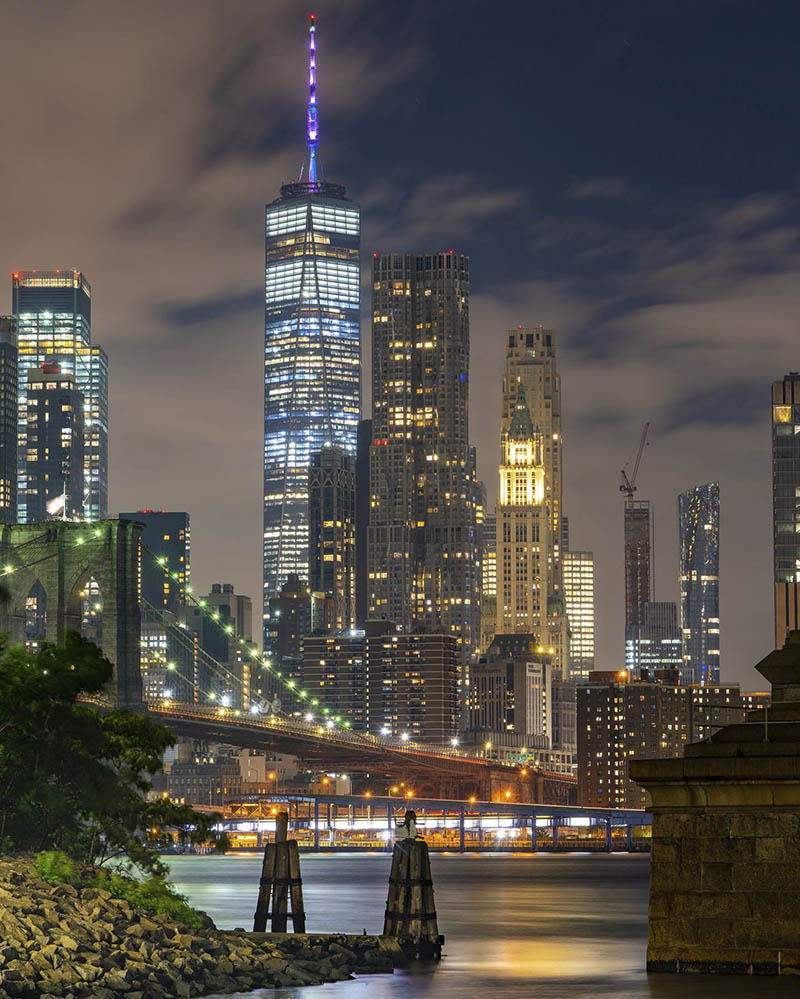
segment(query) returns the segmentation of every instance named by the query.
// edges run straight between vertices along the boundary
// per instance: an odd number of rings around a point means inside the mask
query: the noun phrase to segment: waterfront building
[[[370,458],[369,617],[392,620],[406,629],[451,634],[458,644],[461,663],[466,663],[480,641],[480,555],[475,500],[474,449],[470,448],[468,432],[469,342],[469,264],[466,256],[451,251],[425,254],[376,254],[373,259],[373,318],[372,381],[373,441]]]
[[[76,389],[74,376],[68,372],[62,372],[56,363],[45,363],[39,368],[28,369],[26,379],[25,506],[31,523],[38,523],[49,519],[82,520],[84,516],[84,396]]]
[[[190,551],[191,547],[190,516],[188,512],[182,512],[148,509],[142,509],[137,511],[119,513],[119,518],[142,524],[141,601],[143,610],[150,609],[174,612],[183,601],[183,591],[190,582]]]
[[[578,803],[587,806],[626,808],[645,808],[646,793],[628,777],[628,763],[633,758],[681,757],[685,744],[689,741],[688,688],[675,684],[632,680],[625,670],[616,672],[596,671],[590,674],[587,683],[577,687],[577,739]]]
[[[640,667],[637,659],[630,660],[629,655],[638,655],[640,629],[644,626],[645,608],[652,598],[651,567],[651,509],[649,501],[638,501],[628,498],[624,504],[624,563],[625,585],[625,631],[626,665],[635,671]]]
[[[18,356],[18,419],[19,441],[18,464],[18,520],[23,523],[35,522],[27,507],[28,486],[27,441],[28,423],[27,404],[28,372],[46,363],[57,363],[61,372],[73,376],[76,390],[83,395],[84,454],[83,516],[87,521],[107,517],[108,485],[108,359],[102,348],[91,342],[91,288],[84,275],[78,270],[16,271],[12,277],[13,313],[17,328]]]
[[[720,675],[719,589],[719,523],[720,503],[719,482],[712,482],[679,494],[678,504],[680,551],[681,634],[682,638],[682,682],[692,684],[718,683]]]
[[[292,573],[305,579],[308,569],[309,530],[308,517],[308,477],[311,455],[325,445],[337,445],[354,457],[360,411],[360,267],[359,263],[360,211],[341,185],[323,180],[318,158],[315,27],[313,16],[310,23],[310,80],[308,100],[307,158],[299,180],[282,186],[280,196],[265,208],[265,349],[263,591],[265,642],[269,604]]]
[[[796,501],[800,491],[800,374],[791,371],[780,381],[772,382],[772,451],[775,636],[776,648],[782,648],[789,631],[800,629],[800,507]]]
[[[16,322],[13,316],[0,316],[0,523],[14,524],[17,520],[17,485],[18,389]]]
[[[368,602],[368,534],[370,515],[370,496],[369,473],[370,449],[373,441],[371,419],[359,421],[357,433],[356,478],[356,621],[359,628],[363,627],[367,618]]]
[[[554,649],[554,667],[568,672],[568,628],[562,581],[562,452],[560,376],[557,369],[555,333],[541,327],[507,330],[505,369],[502,388],[500,438],[501,450],[500,493],[497,510],[497,627],[498,633],[515,631],[535,633],[541,644]]]
[[[655,670],[672,669],[676,670],[676,676],[680,676],[682,664],[682,643],[677,604],[675,602],[649,601],[641,607],[641,624],[629,629],[626,644],[626,668],[636,679],[646,673],[651,673]]]
[[[589,551],[573,551],[563,548],[562,555],[563,591],[569,627],[569,674],[572,679],[586,678],[595,667],[595,601],[594,586],[595,578],[593,553]]]
[[[319,593],[324,601],[324,631],[333,632],[354,627],[356,612],[356,458],[337,446],[327,446],[312,454],[309,475],[309,586],[312,592]]]

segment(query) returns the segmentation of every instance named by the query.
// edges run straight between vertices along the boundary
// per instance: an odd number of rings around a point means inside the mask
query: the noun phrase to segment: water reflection
[[[706,976],[648,976],[644,973],[648,872],[648,857],[639,855],[433,855],[431,859],[440,927],[447,937],[442,964],[315,988],[260,990],[248,996],[289,999],[525,999],[594,999],[607,996],[628,999],[757,999],[797,995],[797,980]],[[311,854],[301,857],[309,931],[381,932],[390,860],[386,854]],[[252,927],[261,861],[255,856],[231,856],[222,858],[176,857],[169,860],[175,882],[194,904],[207,910],[221,928]]]

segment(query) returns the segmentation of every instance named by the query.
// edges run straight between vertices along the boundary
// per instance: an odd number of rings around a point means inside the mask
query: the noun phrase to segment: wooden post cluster
[[[444,938],[439,934],[427,844],[421,839],[407,838],[396,841],[394,848],[383,935],[398,938],[404,950],[411,956],[423,959],[440,958]]]
[[[272,919],[272,932],[287,933],[287,920],[292,919],[294,933],[305,933],[305,914],[303,901],[298,844],[296,840],[287,840],[289,815],[284,811],[277,814],[275,842],[265,846],[257,907],[254,918],[253,932],[266,932],[268,918]],[[291,894],[291,913],[288,912],[288,903]],[[272,902],[272,909],[270,913],[270,898]]]

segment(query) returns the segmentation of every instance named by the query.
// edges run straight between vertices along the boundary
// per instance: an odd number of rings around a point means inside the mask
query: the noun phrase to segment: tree
[[[146,717],[126,710],[102,710],[85,700],[101,697],[114,669],[95,644],[70,631],[63,647],[46,644],[35,654],[0,639],[0,850],[31,851],[58,849],[93,864],[123,853],[140,868],[155,874],[165,873],[148,830],[154,825],[172,825],[184,830],[193,841],[213,839],[212,818],[166,801],[148,802],[145,797],[154,773],[160,770],[164,751],[175,742],[169,732]]]

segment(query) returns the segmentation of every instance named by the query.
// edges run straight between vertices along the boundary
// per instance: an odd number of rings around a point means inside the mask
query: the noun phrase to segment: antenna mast
[[[316,79],[315,14],[311,13],[309,17],[309,87],[307,119],[308,173],[307,171],[308,184],[317,185],[317,149],[319,141],[316,96]]]

